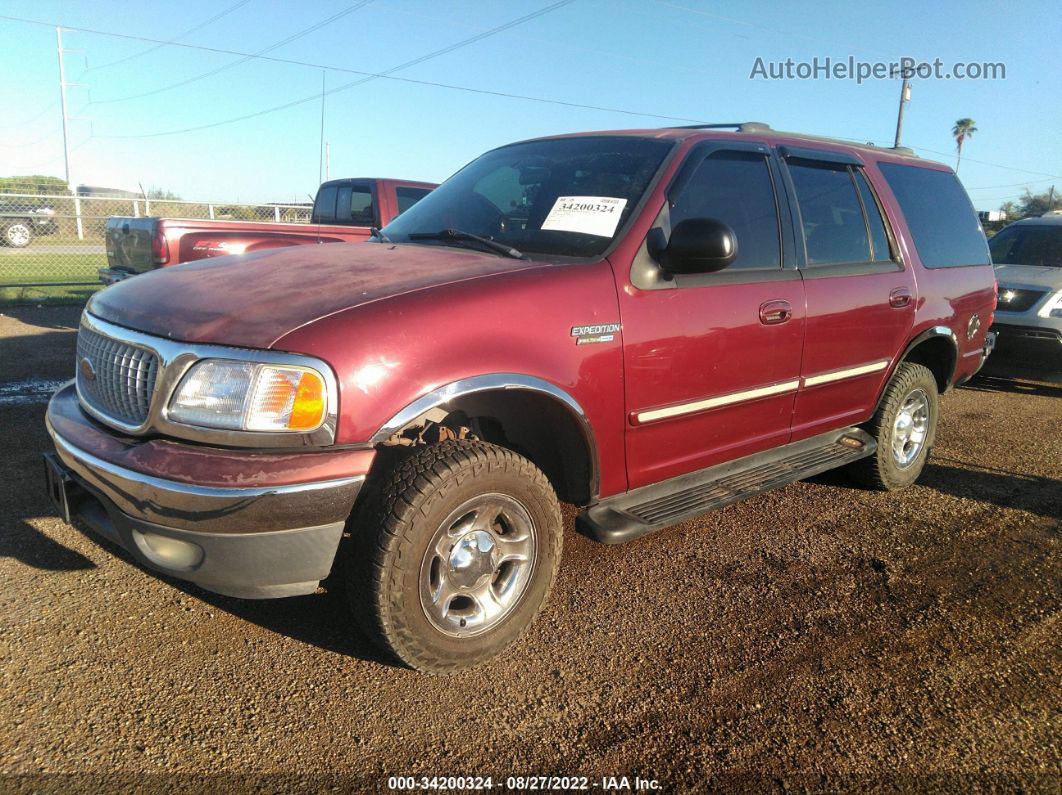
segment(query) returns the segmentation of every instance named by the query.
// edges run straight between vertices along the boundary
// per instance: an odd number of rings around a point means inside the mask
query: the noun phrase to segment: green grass
[[[0,286],[0,301],[0,305],[28,303],[70,303],[83,302],[94,292],[102,287],[98,279],[98,269],[106,266],[106,256],[102,254],[54,254],[36,253],[30,248],[16,253],[0,250]],[[77,286],[22,286],[41,283],[48,283],[79,282],[85,284]]]

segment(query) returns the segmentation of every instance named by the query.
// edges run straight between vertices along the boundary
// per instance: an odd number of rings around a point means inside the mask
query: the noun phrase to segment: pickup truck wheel
[[[29,223],[19,221],[10,223],[3,227],[2,238],[4,244],[14,248],[22,248],[28,246],[33,238],[33,231]]]
[[[357,515],[348,574],[348,590],[353,612],[367,634],[406,665],[424,672],[449,673],[475,665],[498,655],[526,630],[543,606],[554,581],[561,555],[562,525],[557,496],[544,474],[532,462],[505,448],[477,441],[449,441],[421,448],[388,471]]]
[[[903,361],[898,367],[888,385],[878,410],[865,429],[875,437],[878,446],[875,454],[854,463],[849,471],[862,484],[874,489],[890,491],[905,487],[917,480],[925,464],[934,441],[938,414],[938,395],[936,378],[926,366]]]

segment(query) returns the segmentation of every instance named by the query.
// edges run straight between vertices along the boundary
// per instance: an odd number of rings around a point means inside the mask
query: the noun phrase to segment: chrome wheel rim
[[[478,496],[465,502],[451,513],[434,533],[423,558],[419,576],[421,605],[429,621],[441,632],[454,637],[467,637],[487,632],[503,621],[515,608],[530,582],[534,564],[537,538],[534,524],[528,511],[516,500],[506,495],[492,493]]]
[[[930,417],[929,398],[924,390],[917,389],[905,397],[893,424],[891,444],[894,460],[900,468],[906,468],[914,462],[922,451],[928,434]]]
[[[30,236],[29,230],[24,225],[16,224],[11,226],[7,229],[6,236],[9,243],[13,246],[19,247],[24,246],[29,242]]]

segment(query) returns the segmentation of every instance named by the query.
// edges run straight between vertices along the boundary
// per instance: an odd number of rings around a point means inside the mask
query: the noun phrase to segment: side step
[[[877,446],[873,437],[855,426],[821,435],[681,476],[606,499],[584,511],[577,519],[578,530],[594,540],[608,544],[623,543],[652,532],[784,485],[854,461],[873,454]]]

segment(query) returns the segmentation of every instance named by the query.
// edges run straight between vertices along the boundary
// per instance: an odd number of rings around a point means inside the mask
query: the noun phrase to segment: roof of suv
[[[742,122],[738,123],[703,124],[687,126],[583,132],[542,137],[536,140],[556,138],[591,136],[632,136],[664,139],[683,140],[695,136],[699,138],[725,137],[730,138],[736,133],[740,135],[752,135],[767,139],[772,143],[783,144],[789,142],[804,144],[813,143],[823,144],[902,161],[916,160],[920,165],[941,168],[949,168],[936,162],[919,158],[912,149],[905,147],[879,147],[872,144],[802,133],[774,130],[764,122]]]

